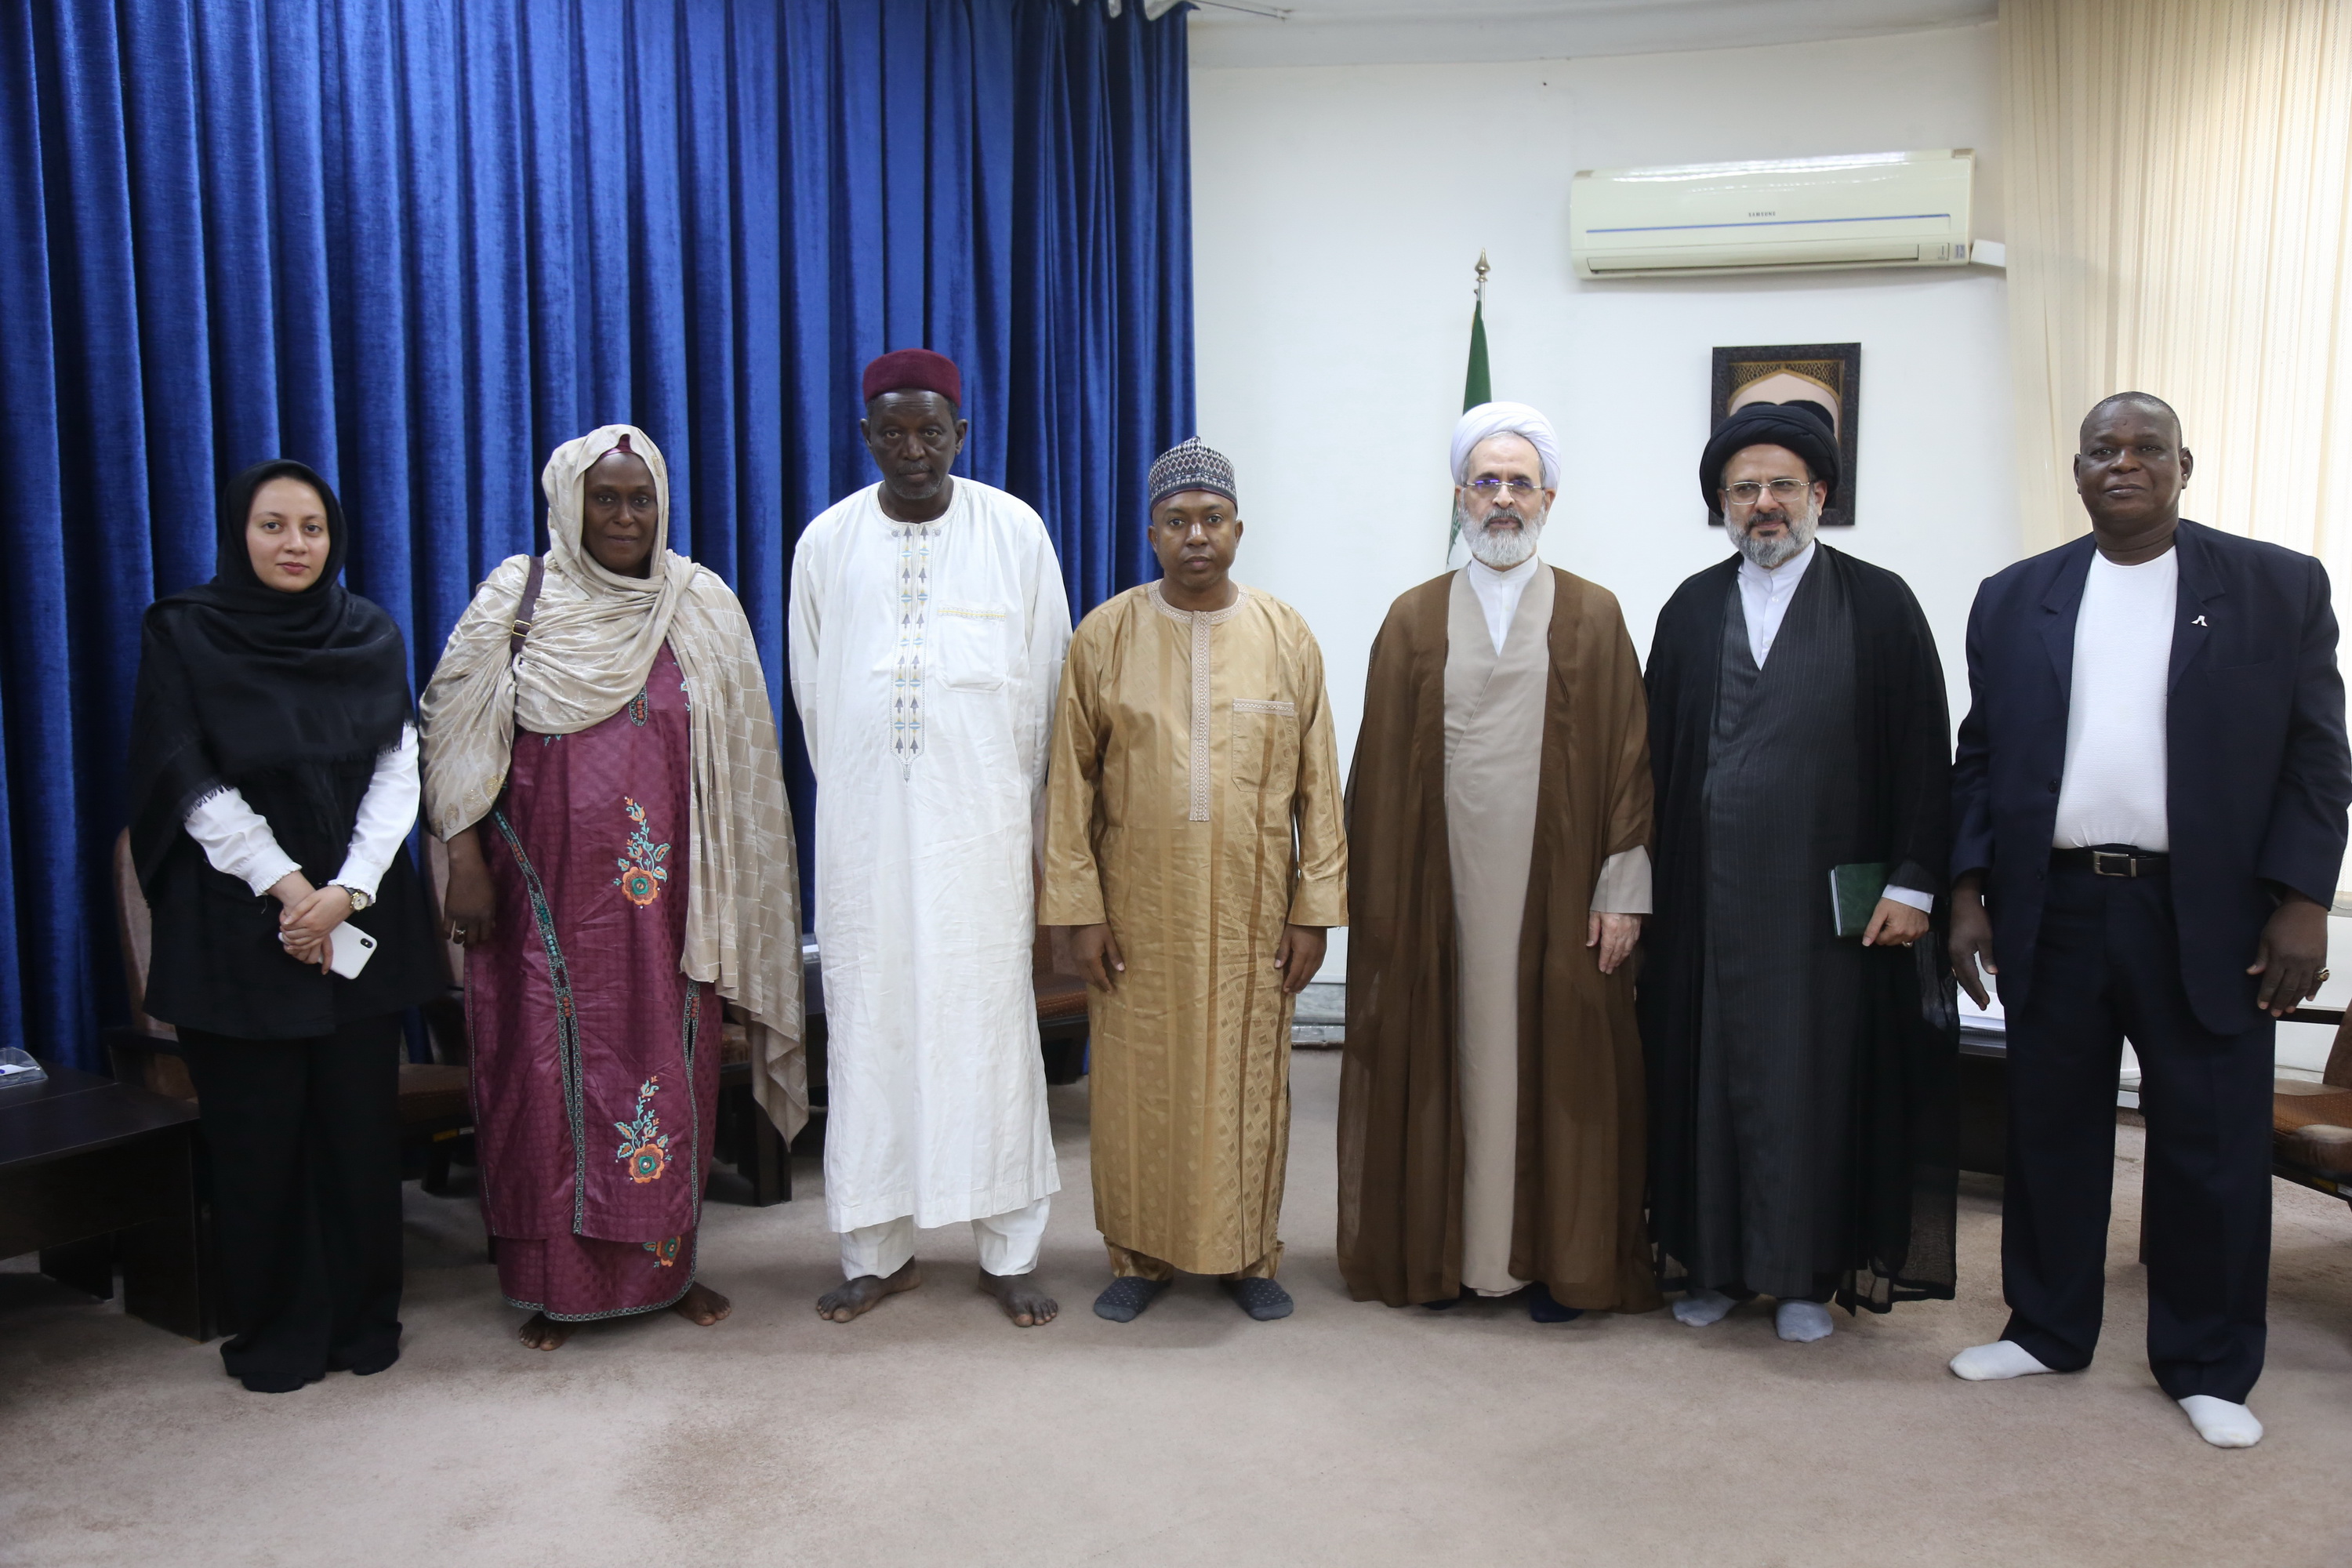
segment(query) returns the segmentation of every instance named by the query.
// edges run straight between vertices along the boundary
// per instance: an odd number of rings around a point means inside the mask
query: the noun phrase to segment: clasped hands
[[[289,957],[328,973],[332,957],[331,932],[352,914],[350,896],[340,885],[314,888],[299,869],[284,876],[268,892],[281,903],[280,942]]]

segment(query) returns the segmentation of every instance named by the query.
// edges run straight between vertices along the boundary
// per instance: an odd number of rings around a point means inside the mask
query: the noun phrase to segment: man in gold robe
[[[1294,999],[1322,964],[1328,927],[1345,923],[1346,868],[1339,775],[1318,645],[1296,610],[1228,575],[1243,531],[1231,463],[1193,439],[1165,453],[1150,470],[1150,540],[1164,576],[1100,605],[1077,627],[1064,670],[1049,769],[1044,921],[1066,927],[1090,986],[1092,1165],[1096,1212],[1115,1278],[1094,1305],[1104,1319],[1131,1322],[1181,1271],[1220,1276],[1241,1308],[1259,1321],[1289,1316],[1294,1303],[1276,1279],[1289,1125],[1289,1038]]]
[[[1642,673],[1613,595],[1541,562],[1536,543],[1559,484],[1557,438],[1542,414],[1524,405],[1495,402],[1465,413],[1452,442],[1457,511],[1473,560],[1397,599],[1372,648],[1348,810],[1352,876],[1345,1057],[1339,1119],[1339,1261],[1352,1295],[1397,1306],[1520,1295],[1537,1321],[1561,1321],[1589,1309],[1643,1312],[1660,1304],[1643,1224],[1644,1087],[1628,958],[1650,904],[1651,784]]]

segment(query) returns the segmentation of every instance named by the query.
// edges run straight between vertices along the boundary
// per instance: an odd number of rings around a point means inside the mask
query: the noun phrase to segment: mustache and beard
[[[1795,557],[1813,542],[1818,532],[1822,508],[1809,495],[1794,508],[1773,504],[1758,509],[1743,520],[1726,515],[1726,526],[1741,554],[1762,569],[1770,570]],[[1758,539],[1751,531],[1758,523],[1770,521],[1786,522],[1786,531],[1767,539]]]
[[[1535,555],[1549,509],[1538,501],[1525,512],[1517,501],[1499,502],[1483,521],[1472,518],[1457,500],[1456,511],[1461,534],[1473,557],[1495,571],[1507,571]],[[1511,523],[1520,526],[1498,529],[1496,525]]]

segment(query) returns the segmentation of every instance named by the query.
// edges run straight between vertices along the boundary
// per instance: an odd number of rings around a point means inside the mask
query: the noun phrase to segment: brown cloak
[[[1660,1305],[1643,1221],[1644,1068],[1633,1012],[1633,963],[1603,976],[1585,939],[1594,883],[1608,856],[1648,844],[1652,793],[1642,672],[1613,595],[1557,570],[1535,840],[1520,938],[1518,1152],[1510,1272],[1545,1284],[1564,1306],[1636,1312]],[[1455,1298],[1460,1289],[1464,1149],[1454,1066],[1456,934],[1444,808],[1448,573],[1398,598],[1373,647],[1348,802],[1350,926],[1346,1043],[1339,1118],[1339,1260],[1352,1296],[1399,1305]]]

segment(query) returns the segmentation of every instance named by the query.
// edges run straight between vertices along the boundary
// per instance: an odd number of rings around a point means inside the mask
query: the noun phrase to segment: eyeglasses
[[[1742,506],[1754,506],[1768,489],[1774,501],[1784,503],[1792,502],[1811,489],[1811,482],[1783,477],[1768,482],[1742,481],[1722,487],[1721,494]]]
[[[1538,483],[1522,479],[1482,478],[1467,481],[1464,487],[1482,500],[1491,500],[1505,493],[1516,500],[1525,500],[1536,494],[1541,488]]]

